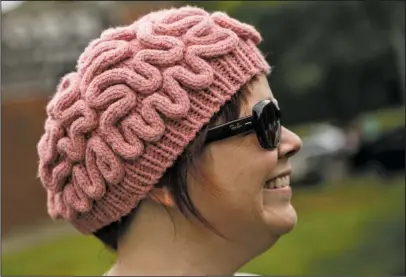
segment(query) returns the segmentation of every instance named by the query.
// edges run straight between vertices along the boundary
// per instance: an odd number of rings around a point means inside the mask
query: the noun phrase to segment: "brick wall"
[[[45,117],[45,109],[46,99],[20,99],[6,103],[2,103],[2,122],[1,126],[2,140],[2,149],[1,153],[2,163],[2,191],[1,195],[2,221],[2,235],[6,234],[15,229],[30,225],[34,225],[43,220],[49,219],[46,212],[46,194],[39,181],[36,177],[37,167],[37,158],[36,145],[43,131],[43,124]]]

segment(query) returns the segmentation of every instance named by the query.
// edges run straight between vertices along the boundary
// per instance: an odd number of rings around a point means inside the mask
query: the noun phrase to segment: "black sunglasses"
[[[254,105],[252,109],[252,116],[249,116],[216,126],[208,130],[207,138],[205,143],[221,140],[229,137],[238,135],[253,131],[255,131],[261,147],[267,150],[274,150],[279,146],[281,135],[281,125],[280,121],[281,117],[281,112],[276,99],[271,100],[263,100]]]

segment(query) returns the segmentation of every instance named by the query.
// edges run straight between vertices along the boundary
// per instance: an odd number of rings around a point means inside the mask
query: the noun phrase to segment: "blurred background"
[[[2,113],[2,190],[1,199],[2,275],[102,275],[114,261],[114,255],[93,237],[81,236],[66,223],[49,221],[46,211],[46,196],[36,176],[37,163],[36,144],[43,131],[45,107],[61,77],[75,68],[75,62],[90,40],[96,38],[106,28],[130,23],[151,10],[188,4],[204,7],[209,10],[220,10],[257,27],[264,38],[261,48],[274,69],[269,81],[283,111],[283,123],[301,136],[304,143],[303,149],[292,161],[294,173],[291,180],[294,191],[293,201],[299,216],[297,228],[278,243],[273,249],[246,265],[241,271],[265,275],[383,276],[394,275],[405,276],[405,146],[404,111],[405,91],[405,6],[404,1],[331,1],[325,2],[265,1],[214,1],[210,2],[182,1],[144,1],[132,2],[110,1],[8,1],[2,1],[1,41],[2,61],[1,73]]]

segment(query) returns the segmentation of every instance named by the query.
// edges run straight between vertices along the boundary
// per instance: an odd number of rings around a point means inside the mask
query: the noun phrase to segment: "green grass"
[[[113,256],[102,244],[92,237],[76,235],[67,236],[39,246],[31,248],[21,252],[2,256],[2,275],[13,276],[42,276],[46,275],[61,276],[88,276],[97,274],[101,275],[114,261]]]
[[[404,177],[385,181],[374,179],[354,179],[339,183],[296,191],[293,201],[299,216],[298,226],[289,234],[285,236],[270,250],[243,267],[240,271],[268,275],[349,275],[390,275],[399,268],[404,268]],[[101,274],[107,270],[113,262],[114,256],[94,238],[81,236],[70,236],[36,247],[2,257],[2,275],[90,275]]]
[[[360,179],[349,182],[342,186],[324,188],[302,194],[294,202],[300,219],[297,226],[292,233],[282,238],[274,248],[246,265],[241,271],[255,273],[263,275],[325,275],[329,276],[356,275],[389,275],[399,267],[391,266],[404,263],[404,249],[403,257],[394,255],[404,248],[402,241],[398,241],[397,247],[392,248],[384,247],[392,242],[394,236],[389,232],[382,231],[379,227],[390,220],[397,227],[396,232],[404,234],[404,179],[399,179],[382,184],[377,180]],[[364,257],[354,256],[351,261],[357,266],[351,267],[344,267],[349,263],[345,258],[351,253],[361,251],[375,241],[380,247],[365,253]],[[381,259],[382,263],[370,262],[372,256],[376,261]]]

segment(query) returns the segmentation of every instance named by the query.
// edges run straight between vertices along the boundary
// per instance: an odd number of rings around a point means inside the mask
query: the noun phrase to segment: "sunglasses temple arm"
[[[207,143],[214,141],[220,140],[233,136],[245,133],[253,130],[253,125],[252,116],[240,119],[224,124],[220,125],[209,130],[207,135],[206,142]]]

